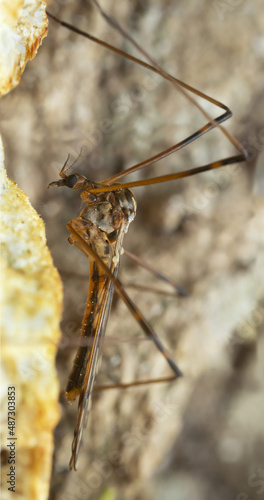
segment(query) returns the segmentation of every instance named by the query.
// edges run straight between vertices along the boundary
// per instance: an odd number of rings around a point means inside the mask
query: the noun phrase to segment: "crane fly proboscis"
[[[128,40],[147,62],[141,60],[106,43],[51,15],[52,19],[69,29],[144,67],[150,71],[158,74],[168,81],[201,112],[208,122],[198,130],[183,140],[163,151],[99,183],[91,181],[77,173],[68,174],[67,160],[60,172],[61,179],[50,184],[54,186],[66,186],[73,189],[81,189],[81,198],[85,206],[78,217],[70,221],[67,225],[70,235],[69,241],[77,247],[89,260],[90,272],[89,289],[85,312],[82,324],[81,338],[87,338],[93,341],[80,344],[68,382],[66,393],[69,401],[73,401],[79,395],[79,406],[77,423],[75,427],[70,468],[76,467],[83,431],[87,421],[88,411],[101,354],[102,346],[114,289],[116,290],[137,320],[147,336],[152,339],[165,358],[173,372],[171,376],[163,379],[168,381],[181,376],[181,371],[144,317],[128,296],[117,276],[124,235],[135,216],[136,208],[135,198],[130,188],[176,180],[246,160],[246,152],[240,143],[220,125],[231,116],[231,112],[227,106],[175,78],[162,69],[159,64],[120,27],[117,21],[110,17],[102,10],[97,1],[92,0],[108,23]],[[150,165],[183,148],[208,132],[217,126],[238,151],[238,154],[201,166],[179,172],[141,180],[122,183],[117,182],[124,176]],[[221,108],[224,112],[215,119],[211,118],[190,94],[195,95]],[[127,387],[148,382],[146,381],[124,384],[117,384],[116,387]]]

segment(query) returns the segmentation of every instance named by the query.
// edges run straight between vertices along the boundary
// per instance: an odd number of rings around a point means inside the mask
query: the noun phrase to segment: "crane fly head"
[[[63,178],[57,181],[51,182],[48,186],[48,187],[52,186],[57,187],[66,186],[72,189],[80,189],[86,187],[89,183],[85,176],[78,174],[71,174],[69,175],[63,174]]]

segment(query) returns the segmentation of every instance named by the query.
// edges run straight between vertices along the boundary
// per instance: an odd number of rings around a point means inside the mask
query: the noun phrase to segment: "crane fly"
[[[67,224],[67,228],[71,234],[69,242],[76,245],[89,259],[90,269],[89,291],[82,323],[81,339],[85,338],[92,339],[92,344],[80,342],[66,388],[66,394],[68,401],[73,402],[79,395],[79,413],[74,435],[70,468],[75,468],[83,431],[87,421],[89,403],[98,369],[106,326],[111,305],[114,287],[124,301],[131,312],[136,318],[146,335],[150,337],[164,356],[174,373],[174,376],[154,380],[157,382],[161,380],[169,381],[181,376],[181,372],[170,356],[158,338],[156,334],[126,293],[121,283],[116,277],[118,270],[122,248],[123,238],[135,216],[136,210],[136,201],[132,191],[126,188],[120,188],[118,184],[111,185],[111,191],[104,191],[105,185],[93,182],[78,174],[66,175],[66,161],[60,173],[62,179],[51,183],[50,186],[65,186],[75,189],[82,189],[81,198],[86,205],[77,218],[72,220]],[[134,385],[140,385],[150,381],[139,381],[128,384],[118,384],[114,387],[128,387]],[[92,190],[97,190],[95,195]]]
[[[167,149],[99,183],[92,181],[77,173],[68,175],[68,157],[60,172],[60,180],[52,182],[50,186],[60,187],[65,186],[75,190],[80,189],[82,201],[85,205],[78,217],[68,222],[67,227],[70,233],[69,242],[77,247],[89,260],[90,277],[88,295],[81,330],[80,343],[67,384],[66,391],[67,399],[71,402],[79,397],[78,417],[74,433],[70,463],[71,469],[76,467],[83,431],[86,426],[92,394],[102,353],[102,347],[113,295],[115,289],[136,319],[148,338],[152,340],[165,358],[173,373],[171,376],[153,380],[141,381],[94,388],[118,387],[122,388],[147,383],[173,380],[181,376],[180,370],[152,328],[127,294],[117,276],[119,267],[120,257],[123,252],[123,239],[136,213],[136,199],[130,188],[170,181],[191,176],[203,172],[246,160],[247,153],[240,143],[222,127],[221,123],[233,115],[227,106],[170,75],[151,57],[120,26],[116,20],[108,16],[101,8],[96,0],[91,0],[106,21],[135,47],[148,62],[139,59],[49,14],[50,18],[67,28],[157,74],[167,80],[197,108],[208,121],[205,125],[188,137]],[[235,147],[239,154],[184,171],[141,180],[123,183],[116,183],[120,178],[154,163],[191,143],[215,127],[220,128],[222,132]],[[223,109],[224,113],[213,120],[189,94],[197,95]]]

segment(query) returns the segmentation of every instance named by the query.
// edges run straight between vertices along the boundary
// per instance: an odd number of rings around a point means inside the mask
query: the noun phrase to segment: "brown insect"
[[[66,186],[73,189],[81,189],[81,198],[85,205],[79,216],[66,224],[70,234],[69,241],[82,251],[89,258],[90,272],[89,289],[81,332],[81,340],[67,384],[66,394],[69,401],[73,401],[79,395],[79,406],[77,423],[75,427],[70,468],[76,467],[83,431],[87,421],[89,406],[102,352],[102,346],[112,301],[113,291],[115,289],[139,323],[144,332],[156,345],[165,358],[173,372],[172,376],[161,379],[134,382],[126,384],[118,384],[109,387],[126,387],[147,383],[173,380],[181,375],[181,371],[142,314],[131,300],[117,277],[121,253],[123,252],[123,238],[136,214],[136,200],[130,188],[175,180],[246,160],[246,152],[239,142],[220,125],[232,115],[231,111],[223,104],[175,78],[162,69],[119,25],[116,20],[109,17],[100,7],[96,0],[92,1],[110,25],[124,36],[149,62],[145,62],[56,18],[52,14],[50,17],[65,27],[158,74],[173,84],[177,90],[196,106],[207,119],[208,123],[182,141],[136,165],[99,183],[91,181],[77,173],[68,175],[67,159],[60,173],[61,179],[50,184],[52,186]],[[122,177],[150,165],[184,147],[209,131],[217,126],[239,152],[239,154],[205,165],[180,172],[138,181],[122,183],[116,183]],[[186,90],[210,102],[223,109],[224,113],[213,120],[189,94]]]

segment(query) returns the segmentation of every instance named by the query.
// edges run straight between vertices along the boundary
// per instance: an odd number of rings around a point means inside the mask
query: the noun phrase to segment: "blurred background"
[[[81,208],[79,193],[66,189],[47,188],[49,183],[59,178],[59,172],[68,155],[71,163],[79,157],[74,169],[91,179],[100,181],[145,159],[181,140],[205,123],[204,118],[169,83],[50,21],[48,34],[35,60],[28,64],[19,86],[1,100],[0,128],[4,143],[8,174],[29,197],[32,204],[45,221],[48,244],[63,281],[65,294],[62,327],[63,336],[58,355],[58,369],[61,382],[62,417],[55,434],[55,448],[50,500],[90,499],[117,500],[121,499],[238,500],[260,499],[264,496],[263,375],[263,334],[264,312],[263,274],[263,158],[264,136],[263,114],[264,20],[262,1],[177,1],[145,0],[116,2],[109,0],[101,4],[171,74],[231,107],[234,116],[225,126],[249,149],[248,163],[178,181],[134,190],[138,204],[137,216],[125,238],[125,247],[170,276],[189,293],[188,299],[127,289],[185,374],[175,383],[101,392],[95,396],[80,454],[77,472],[69,472],[68,465],[78,405],[69,406],[63,393],[79,333],[88,287],[88,262],[78,250],[68,244],[66,223],[79,215]],[[162,357],[150,343],[132,341],[143,334],[120,300],[114,299],[98,384],[169,375]],[[183,170],[235,154],[232,147],[217,129],[183,150],[134,175],[137,179]],[[88,1],[57,0],[49,3],[50,12],[62,19],[133,54],[135,50],[109,27]],[[123,282],[161,287],[152,277],[123,257],[119,274]],[[204,102],[204,107],[216,118],[222,111]]]

